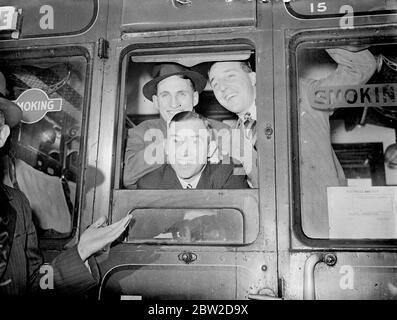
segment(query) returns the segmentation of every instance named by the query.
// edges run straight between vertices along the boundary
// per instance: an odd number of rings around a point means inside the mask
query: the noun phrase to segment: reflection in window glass
[[[30,202],[39,234],[43,237],[64,237],[70,233],[76,204],[76,189],[79,175],[82,120],[87,61],[84,57],[74,56],[75,57],[24,60],[9,63],[2,69],[8,80],[10,97],[14,99],[23,110],[23,122],[18,130],[14,132],[12,144],[13,148],[13,162],[15,170],[11,175],[11,180],[16,180],[20,189],[24,192]]]
[[[387,44],[368,47],[327,48],[304,47],[297,50],[298,90],[299,104],[298,108],[301,194],[301,213],[302,227],[306,236],[313,238],[344,238],[348,239],[377,238],[397,238],[396,217],[396,204],[397,194],[394,187],[384,187],[397,185],[397,154],[396,135],[397,113],[397,66],[396,45]]]
[[[132,212],[135,223],[131,225],[127,242],[135,242],[139,241],[152,242],[183,243],[199,243],[203,242],[228,243],[243,243],[243,221],[241,212],[234,209],[165,209],[137,209]]]

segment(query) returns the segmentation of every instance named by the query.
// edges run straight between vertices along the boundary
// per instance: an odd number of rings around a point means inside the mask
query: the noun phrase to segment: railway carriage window
[[[251,176],[258,175],[254,163],[252,139],[256,140],[255,125],[246,120],[238,120],[237,113],[242,111],[233,108],[239,99],[246,103],[245,96],[250,96],[251,101],[248,105],[254,118],[256,114],[254,102],[255,96],[250,92],[239,98],[237,93],[239,88],[226,89],[219,95],[214,94],[206,78],[211,62],[192,69],[176,63],[163,62],[155,64],[132,64],[128,73],[126,89],[127,93],[127,135],[124,159],[123,184],[127,189],[178,189],[191,182],[202,182],[194,184],[194,188],[205,189],[247,188],[245,173],[249,172]],[[250,79],[241,68],[239,62],[232,61],[227,63],[237,67],[243,78]],[[178,117],[179,112],[194,111],[202,116],[196,118],[192,114]],[[197,144],[193,145],[192,137],[198,138],[200,132],[209,138],[196,140]],[[170,131],[174,139],[180,139],[177,143],[172,142]],[[228,110],[220,105],[233,105]],[[200,165],[191,167],[192,160]],[[244,125],[245,135],[240,134]],[[181,161],[188,162],[181,166]],[[255,118],[250,121],[256,122]],[[222,88],[226,85],[222,83]]]
[[[301,213],[300,213],[303,232],[311,238],[352,239],[397,239],[397,171],[394,166],[396,162],[397,86],[397,44],[380,44],[363,47],[346,46],[325,48],[310,44],[298,46],[296,57],[298,89],[298,101],[295,118],[298,122],[299,138]]]
[[[169,55],[162,54],[127,56],[124,60],[125,71],[124,82],[125,112],[124,117],[125,125],[123,146],[120,147],[121,155],[120,185],[127,189],[148,190],[191,189],[203,190],[214,189],[249,189],[257,186],[251,184],[250,176],[257,176],[257,167],[252,166],[255,157],[244,156],[245,143],[249,143],[249,152],[255,152],[254,145],[249,138],[256,138],[254,131],[256,125],[245,123],[237,117],[240,111],[227,108],[227,103],[238,103],[247,96],[252,100],[248,105],[256,122],[255,97],[255,72],[235,60],[252,61],[256,57],[247,50],[235,53],[193,53]],[[243,243],[243,212],[231,209],[214,209],[190,207],[193,198],[198,199],[199,193],[185,190],[185,196],[178,205],[178,209],[156,208],[138,209],[134,211],[135,224],[128,241],[208,242]],[[211,66],[223,57],[229,63],[241,73],[241,77],[249,88],[243,97],[238,97],[239,87],[228,88],[223,96],[217,95],[216,91],[208,79]],[[229,81],[221,84],[222,87],[231,83],[231,76]],[[244,164],[242,159],[250,158]]]
[[[206,243],[217,242],[243,244],[243,221],[241,212],[234,209],[178,209],[162,208],[160,209],[135,209],[132,213],[136,222],[132,226],[129,231],[128,241],[132,242],[135,241],[165,241],[179,243],[202,242]]]
[[[23,118],[21,126],[13,134],[12,149],[8,158],[9,170],[9,182],[20,188],[26,195],[32,208],[34,220],[40,236],[46,238],[64,238],[70,235],[77,210],[77,191],[79,183],[81,155],[82,131],[82,121],[86,91],[86,81],[87,61],[85,57],[81,55],[45,58],[43,54],[37,54],[30,52],[25,54],[18,52],[18,58],[11,54],[1,62],[3,72],[8,80],[8,89],[10,97],[18,104],[23,111]]]

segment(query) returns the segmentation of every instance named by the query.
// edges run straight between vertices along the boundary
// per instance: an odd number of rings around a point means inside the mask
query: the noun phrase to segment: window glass
[[[13,131],[11,151],[8,158],[9,176],[9,182],[23,191],[30,202],[38,232],[41,237],[60,238],[68,236],[71,232],[75,215],[77,211],[77,192],[81,170],[82,119],[83,115],[86,84],[87,61],[85,57],[81,56],[15,59],[14,55],[5,64],[2,60],[2,70],[7,80],[8,96],[18,104],[23,111],[23,119],[21,125]]]
[[[122,151],[123,161],[121,179],[121,185],[128,189],[179,189],[191,184],[194,189],[240,189],[258,186],[256,154],[256,133],[255,72],[251,67],[238,61],[209,61],[198,63],[200,58],[205,61],[202,53],[195,58],[190,56],[189,62],[194,61],[197,65],[187,66],[177,62],[159,61],[165,56],[155,59],[150,55],[147,62],[134,62],[135,56],[127,58],[125,84],[125,116],[124,147]],[[187,119],[173,119],[178,114],[191,111],[200,115],[200,119],[189,119],[190,115],[186,115]],[[208,74],[214,62],[225,65],[216,69],[212,81],[208,82]],[[198,143],[193,143],[192,136],[198,137],[201,131],[206,139],[196,139]],[[255,60],[253,56],[244,62]],[[207,57],[214,59],[214,53]],[[225,59],[230,59],[230,55],[225,55]],[[179,142],[172,140],[171,136],[176,138]],[[137,61],[145,60],[138,56]],[[241,53],[235,57],[241,58]],[[149,60],[158,61],[154,63]]]
[[[254,54],[250,59],[250,51],[240,51],[222,54],[203,53],[178,54],[174,56],[162,54],[134,55],[125,57],[125,116],[124,144],[121,148],[122,167],[120,177],[121,185],[128,189],[186,189],[184,196],[176,204],[185,208],[193,201],[198,201],[203,206],[207,205],[198,192],[192,192],[187,189],[249,189],[251,185],[245,169],[249,166],[251,176],[257,177],[257,167],[252,167],[255,158],[247,156],[246,167],[241,162],[230,156],[237,149],[240,156],[244,156],[244,143],[241,129],[236,129],[238,118],[238,109],[227,108],[227,101],[252,99],[250,109],[256,121],[255,90],[255,71],[237,61],[230,61],[231,58],[249,60],[254,60]],[[137,209],[133,211],[136,222],[130,229],[128,241],[137,242],[202,243],[243,244],[247,230],[256,232],[249,235],[250,239],[257,233],[257,225],[244,228],[242,212],[236,209],[169,209],[166,204],[163,209]],[[222,62],[223,55],[229,67],[237,70],[227,80],[223,72],[217,80],[222,88],[227,87],[227,93],[222,96],[216,94],[213,84],[208,82],[208,74],[216,57]],[[251,217],[248,223],[258,222],[257,201]],[[251,153],[255,152],[251,140],[246,139],[249,144]],[[177,115],[183,115],[188,117],[179,119]],[[236,97],[241,90],[244,96]]]
[[[157,209],[137,209],[132,211],[134,222],[129,229],[128,242],[138,242],[140,241],[151,242],[186,243],[202,242],[243,243],[243,221],[241,212],[234,209],[180,209],[161,208]]]
[[[206,205],[218,208],[216,189],[257,189],[257,177],[256,148],[256,135],[250,131],[254,132],[255,125],[251,125],[246,131],[237,126],[240,111],[229,106],[226,102],[235,101],[233,107],[244,100],[242,106],[252,113],[252,117],[256,122],[255,87],[255,54],[245,46],[235,46],[231,49],[205,47],[201,53],[198,49],[187,48],[186,52],[172,48],[159,50],[134,51],[124,57],[123,64],[124,71],[121,88],[121,101],[124,106],[123,118],[124,130],[119,129],[119,134],[124,139],[117,144],[120,156],[120,167],[116,169],[116,189],[118,180],[119,187],[132,190],[130,194],[120,190],[115,190],[113,216],[124,215],[127,210],[145,205],[148,209],[134,209],[135,223],[130,231],[128,241],[180,243],[204,243],[239,244],[254,240],[258,231],[259,210],[257,200],[246,207],[243,193],[226,206],[242,209],[205,209]],[[227,78],[222,72],[216,81],[209,82],[209,73],[214,63],[228,63],[227,69],[237,69]],[[215,92],[215,82],[227,92],[222,96]],[[169,197],[165,190],[181,190]],[[195,209],[168,209],[173,206],[180,208],[194,207]],[[154,202],[160,209],[149,209]],[[123,206],[116,201],[128,202],[128,206]],[[161,191],[161,197],[157,198],[156,189]],[[134,197],[141,197],[139,203],[135,203]],[[256,185],[251,183],[251,176],[255,178]],[[245,164],[240,161],[243,157],[247,159]],[[213,194],[204,190],[215,189]],[[117,200],[117,194],[122,198]]]
[[[397,107],[397,57],[396,44],[386,44],[367,46],[322,47],[306,44],[297,48],[298,107],[295,114],[298,121],[299,135],[301,218],[303,232],[310,238],[355,239],[397,239],[397,146],[396,141]]]

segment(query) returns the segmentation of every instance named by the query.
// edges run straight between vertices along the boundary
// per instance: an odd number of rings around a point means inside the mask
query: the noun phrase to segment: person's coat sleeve
[[[77,250],[77,246],[68,249],[59,254],[49,265],[50,268],[42,268],[44,261],[39,248],[36,230],[33,222],[28,200],[23,195],[25,219],[27,234],[25,250],[26,257],[28,264],[29,286],[31,292],[37,292],[43,290],[40,285],[41,280],[45,288],[49,283],[45,277],[47,276],[51,277],[47,270],[53,271],[53,288],[55,294],[72,295],[79,295],[96,285],[99,281],[99,272],[94,258],[91,258],[90,263],[91,273],[80,257]]]
[[[75,246],[64,251],[60,254],[52,261],[51,265],[54,271],[54,281],[56,293],[66,295],[80,295],[98,284],[99,280],[99,272],[94,258],[92,256],[89,260],[90,269],[86,266],[80,257],[76,246]]]
[[[150,145],[150,142],[144,142],[144,136],[146,129],[150,129],[143,126],[142,127],[138,127],[130,129],[129,128],[124,161],[123,181],[125,188],[133,188],[136,184],[139,179],[158,168],[161,167],[162,163],[152,162],[148,161],[145,157],[145,152],[149,152],[145,149]],[[157,143],[160,144],[159,147],[162,147],[163,138],[159,137],[157,139]]]
[[[327,49],[326,51],[337,64],[337,68],[325,78],[317,80],[307,80],[308,89],[307,92],[312,92],[314,88],[318,87],[354,85],[358,85],[365,84],[372,76],[376,70],[376,60],[370,51],[366,49],[358,52],[353,52],[343,49],[336,48],[334,49]]]

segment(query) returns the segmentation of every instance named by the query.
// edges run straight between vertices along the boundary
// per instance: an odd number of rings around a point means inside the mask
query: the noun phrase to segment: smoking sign
[[[320,109],[326,109],[350,107],[395,107],[397,104],[397,83],[389,83],[387,84],[374,84],[354,86],[339,86],[317,87],[311,88],[308,93],[309,101],[313,108]]]
[[[25,91],[14,101],[21,109],[23,113],[22,122],[30,124],[35,123],[39,121],[49,112],[57,112],[62,110],[62,98],[49,98],[47,94],[42,90],[37,88],[33,88]]]

